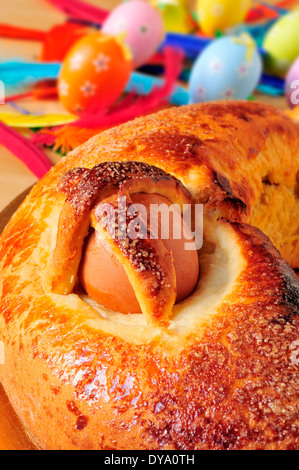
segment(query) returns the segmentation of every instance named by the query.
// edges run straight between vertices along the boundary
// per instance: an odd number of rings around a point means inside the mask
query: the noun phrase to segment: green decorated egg
[[[280,18],[272,27],[266,36],[262,47],[266,50],[267,54],[265,61],[266,68],[268,72],[284,77],[294,61],[299,55],[299,11],[295,11]]]

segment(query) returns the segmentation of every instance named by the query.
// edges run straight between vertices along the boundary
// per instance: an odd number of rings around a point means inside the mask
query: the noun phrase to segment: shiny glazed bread
[[[270,106],[260,103],[231,101],[184,107],[163,111],[145,119],[139,119],[104,133],[92,139],[88,143],[72,152],[68,167],[74,165],[74,161],[80,161],[80,165],[87,166],[97,161],[120,160],[139,160],[159,167],[180,179],[196,200],[216,209],[231,220],[241,220],[257,227],[270,237],[276,247],[293,268],[299,268],[299,124],[295,124],[281,112]]]
[[[13,406],[28,432],[40,447],[46,449],[298,449],[298,367],[294,354],[298,333],[299,283],[293,271],[271,242],[295,268],[299,265],[298,201],[299,128],[275,109],[258,103],[223,102],[167,110],[107,131],[92,139],[65,158],[39,182],[11,220],[0,239],[0,336],[5,344],[5,365],[0,367],[0,379]],[[91,225],[100,224],[95,209],[99,198],[108,197],[121,187],[130,194],[138,191],[155,192],[181,204],[190,198],[193,202],[204,204],[204,244],[199,252],[200,276],[197,288],[189,298],[173,306],[171,266],[158,241],[153,252],[163,260],[161,274],[169,277],[154,296],[148,284],[155,281],[153,266],[149,266],[144,276],[129,266],[132,282],[143,303],[143,315],[117,313],[105,309],[79,290],[75,274],[82,255],[83,241]],[[132,254],[117,246],[119,261],[127,264]],[[272,237],[271,241],[259,228]],[[162,291],[164,304],[159,296]]]

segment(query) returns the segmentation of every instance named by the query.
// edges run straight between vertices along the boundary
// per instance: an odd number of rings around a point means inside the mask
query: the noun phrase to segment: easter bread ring
[[[153,115],[141,118],[99,134],[61,160],[34,188],[8,224],[0,238],[0,337],[5,346],[5,364],[0,366],[0,380],[14,409],[34,442],[42,449],[299,449],[296,425],[298,414],[298,366],[293,354],[298,335],[299,283],[291,266],[299,268],[299,200],[298,196],[299,154],[299,128],[287,117],[270,106],[248,102],[220,102],[165,110]],[[134,191],[162,192],[170,200],[204,205],[203,247],[199,251],[200,277],[195,291],[183,302],[173,305],[173,274],[170,260],[165,258],[161,266],[169,273],[169,292],[165,289],[166,301],[161,314],[123,314],[105,309],[79,290],[76,272],[81,253],[83,238],[98,220],[94,212],[100,197],[111,197],[120,190],[121,178],[115,177],[115,169],[125,176],[125,192],[129,195]],[[103,169],[113,173],[113,184],[103,183]],[[74,233],[78,233],[80,242],[72,252]],[[149,309],[155,307],[155,296],[150,297]],[[147,284],[141,292],[146,304]],[[104,186],[110,189],[101,193]]]

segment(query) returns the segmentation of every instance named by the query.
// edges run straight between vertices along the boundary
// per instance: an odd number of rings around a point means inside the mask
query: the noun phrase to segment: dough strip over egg
[[[185,203],[189,205],[193,203],[191,195],[179,181],[162,170],[150,165],[140,162],[131,161],[129,162],[106,162],[98,165],[90,170],[83,168],[76,168],[63,175],[58,185],[58,191],[65,193],[66,197],[59,219],[56,245],[47,266],[43,281],[43,288],[46,293],[53,293],[67,295],[73,292],[81,259],[84,240],[92,225],[108,241],[114,253],[123,265],[134,289],[142,311],[149,323],[162,327],[167,326],[170,314],[176,299],[176,279],[172,256],[160,239],[134,239],[113,237],[113,227],[108,223],[108,219],[98,215],[97,206],[100,202],[108,200],[115,208],[116,219],[118,215],[116,204],[118,194],[126,195],[127,203],[132,203],[129,195],[142,192],[159,194],[166,197],[171,203],[179,205],[183,211]],[[117,219],[114,223],[119,224]]]

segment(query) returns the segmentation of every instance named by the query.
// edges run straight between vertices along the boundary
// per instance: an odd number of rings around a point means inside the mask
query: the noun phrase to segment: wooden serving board
[[[31,186],[31,187],[27,189],[13,200],[0,214],[0,235],[14,213],[18,208],[30,192],[33,186]]]

